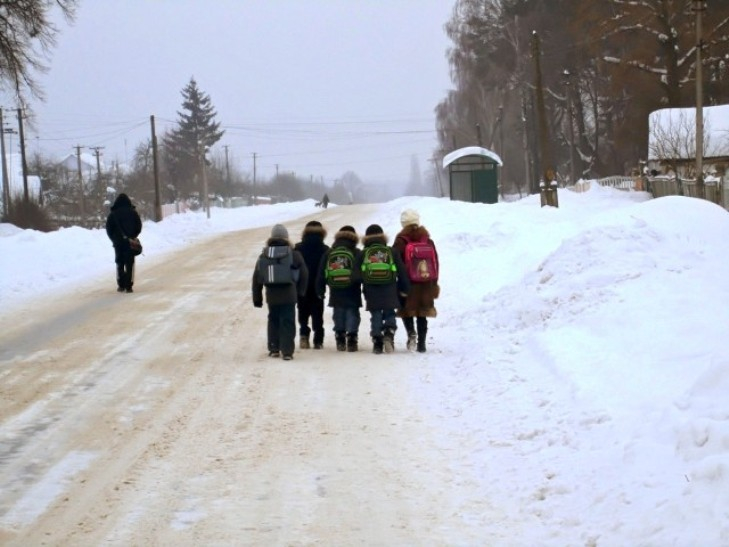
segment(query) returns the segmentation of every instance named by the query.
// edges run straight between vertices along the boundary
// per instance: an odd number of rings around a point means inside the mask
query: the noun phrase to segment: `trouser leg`
[[[417,335],[417,352],[426,352],[426,338],[428,327],[427,317],[417,317],[416,321]]]

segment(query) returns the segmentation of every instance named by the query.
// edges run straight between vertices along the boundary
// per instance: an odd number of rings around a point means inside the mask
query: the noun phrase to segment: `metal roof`
[[[477,156],[487,157],[491,159],[499,165],[503,165],[501,158],[494,152],[485,148],[475,146],[471,146],[458,149],[446,155],[443,159],[443,169],[455,161],[463,157],[472,155]]]

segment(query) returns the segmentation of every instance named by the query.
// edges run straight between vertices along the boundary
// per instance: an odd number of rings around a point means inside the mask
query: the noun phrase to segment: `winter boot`
[[[310,349],[310,344],[308,334],[307,336],[301,335],[300,338],[300,349]]]
[[[336,331],[335,333],[335,337],[336,347],[337,351],[346,351],[346,344],[345,333],[342,331]]]
[[[382,354],[383,352],[383,336],[379,335],[380,336],[374,336],[372,337],[373,343],[373,353],[376,354]]]
[[[394,342],[395,330],[391,328],[387,328],[384,332],[384,349],[385,353],[390,353],[394,352]]]
[[[354,352],[358,351],[358,335],[355,333],[347,333],[346,340],[346,348],[348,352]]]
[[[403,323],[406,329],[407,335],[407,341],[406,346],[408,351],[415,351],[417,343],[417,338],[414,321],[414,317],[403,317]]]
[[[313,338],[313,345],[314,349],[322,349],[323,347],[324,331],[315,330]]]
[[[421,317],[417,317],[417,351],[421,353],[426,352],[426,337],[428,328],[427,327],[427,318]]]
[[[407,344],[407,349],[410,351],[415,351],[417,343],[417,336],[414,330],[413,332],[408,332],[407,337],[408,335]]]

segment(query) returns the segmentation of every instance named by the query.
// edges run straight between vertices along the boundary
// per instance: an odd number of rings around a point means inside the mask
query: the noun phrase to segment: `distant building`
[[[649,117],[649,131],[648,170],[654,170],[660,174],[668,174],[673,171],[680,176],[685,176],[686,172],[692,172],[696,157],[696,108],[690,107],[663,109],[652,112]],[[710,176],[729,179],[729,104],[703,107],[704,131],[704,150],[703,163],[705,172]]]
[[[8,185],[11,198],[18,196],[24,196],[24,188],[22,164],[22,157],[20,153],[6,154],[6,163],[8,174]],[[41,178],[35,175],[28,175],[27,179],[29,198],[35,201],[39,201],[41,190]],[[0,191],[0,201],[2,201],[3,194]],[[0,170],[0,179],[2,174]]]

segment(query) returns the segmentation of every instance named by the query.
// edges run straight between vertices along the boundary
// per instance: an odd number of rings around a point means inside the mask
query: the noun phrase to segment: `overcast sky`
[[[155,116],[158,136],[176,122],[182,101],[181,91],[193,76],[202,91],[210,96],[226,135],[212,151],[223,155],[223,145],[228,145],[229,158],[243,171],[252,172],[254,151],[258,176],[271,177],[278,170],[331,182],[351,170],[365,180],[408,182],[412,155],[417,155],[424,176],[436,145],[434,109],[452,86],[446,56],[450,43],[443,28],[451,14],[454,0],[82,0],[74,26],[59,23],[62,31],[49,63],[50,72],[38,78],[46,95],[46,103],[32,103],[37,116],[37,130],[26,129],[28,147],[56,157],[72,153],[77,144],[88,147],[101,146],[104,162],[130,160],[135,146],[150,137],[150,114]]]

